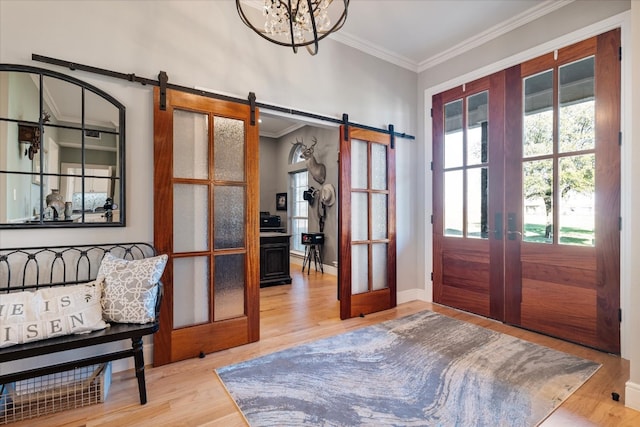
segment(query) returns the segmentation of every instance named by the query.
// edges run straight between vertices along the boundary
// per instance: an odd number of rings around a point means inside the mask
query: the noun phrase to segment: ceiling
[[[329,38],[415,72],[423,71],[566,5],[575,0],[350,0],[347,19],[342,29]],[[297,122],[282,118],[273,118],[262,113],[261,135],[278,138],[301,126]],[[318,55],[322,55],[322,44],[321,40]],[[300,50],[298,55],[307,54],[306,50]]]
[[[419,72],[464,52],[568,4],[574,0],[350,0],[347,19],[342,29],[331,37],[336,40],[414,71]]]

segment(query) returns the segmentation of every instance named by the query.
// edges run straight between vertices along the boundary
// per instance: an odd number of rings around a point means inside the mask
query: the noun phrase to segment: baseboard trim
[[[134,361],[132,357],[128,357],[128,358],[116,360],[112,362],[112,373],[120,372],[122,371],[133,370],[135,367]],[[153,344],[143,344],[143,350],[145,365],[152,365],[153,361]]]
[[[630,408],[640,411],[640,384],[635,383],[627,380],[625,391],[625,406]]]
[[[322,269],[324,273],[332,275],[337,276],[338,272],[337,268],[338,267],[325,264],[323,264]],[[296,265],[302,267],[303,260],[304,259],[296,255],[290,255],[290,263],[294,265]],[[311,271],[315,271],[315,267],[313,267]],[[320,270],[317,271],[320,272]]]
[[[424,301],[431,301],[425,290],[421,289],[411,289],[409,290],[401,291],[397,293],[397,303],[400,304],[408,302],[417,300]]]

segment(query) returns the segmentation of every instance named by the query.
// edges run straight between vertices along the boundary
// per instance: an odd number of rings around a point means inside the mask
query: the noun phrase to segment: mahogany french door
[[[454,113],[459,105],[472,105],[474,93],[457,95],[451,91],[434,96],[434,301],[491,317],[515,325],[614,353],[620,352],[619,320],[620,162],[619,139],[620,119],[620,91],[619,30],[614,30],[516,66],[490,77],[504,84],[488,88],[489,103],[487,148],[488,158],[479,165],[469,160],[474,122],[472,113],[463,111],[458,124]],[[484,175],[472,169],[486,166],[489,183],[484,184]],[[502,106],[491,107],[491,98],[504,98]],[[480,196],[470,195],[480,185]],[[452,165],[448,154],[459,163]],[[502,126],[493,126],[496,120],[502,121]]]
[[[154,365],[160,365],[259,340],[259,314],[258,127],[250,125],[250,106],[172,90],[166,91],[166,110],[159,109],[159,91],[157,87],[154,91],[154,241],[159,252],[168,254],[169,258],[163,279],[164,293],[160,316],[160,329],[154,339]]]
[[[341,126],[340,135],[340,165],[339,184],[340,212],[338,224],[339,232],[339,290],[341,319],[345,319],[388,309],[396,306],[396,257],[395,192],[395,150],[391,147],[389,134],[349,127],[347,136]]]
[[[433,157],[433,181],[434,213],[433,218],[434,248],[434,301],[439,303],[501,320],[504,312],[503,271],[502,207],[504,203],[504,163],[502,159],[504,148],[504,71],[434,96],[433,103],[433,130],[434,134]]]

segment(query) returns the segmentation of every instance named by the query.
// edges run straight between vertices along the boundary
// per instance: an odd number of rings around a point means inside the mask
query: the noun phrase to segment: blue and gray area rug
[[[535,426],[541,422],[599,368],[599,364],[429,311],[416,314],[303,345],[218,369],[217,373],[251,426],[510,426]]]

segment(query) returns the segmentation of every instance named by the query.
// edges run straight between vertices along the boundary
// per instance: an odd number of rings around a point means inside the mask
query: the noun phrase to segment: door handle
[[[522,236],[521,232],[516,230],[516,214],[514,213],[508,213],[507,217],[508,227],[507,233],[508,237],[508,240],[516,240],[516,236],[518,235]]]
[[[503,217],[502,212],[497,212],[494,216],[494,226],[495,228],[494,232],[494,236],[495,240],[502,240],[503,238]]]

